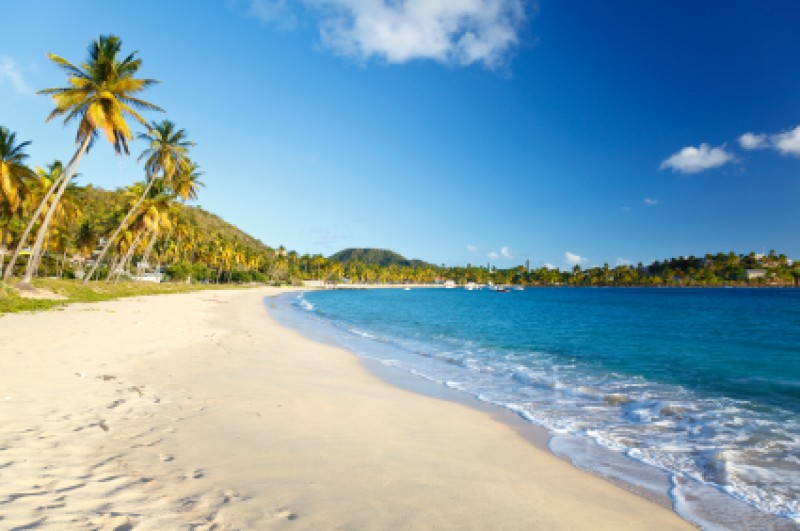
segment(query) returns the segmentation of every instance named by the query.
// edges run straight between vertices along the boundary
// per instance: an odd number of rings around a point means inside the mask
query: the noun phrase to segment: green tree
[[[77,150],[69,162],[52,201],[57,204],[75,173],[81,159],[99,133],[103,133],[117,154],[129,154],[128,143],[133,137],[126,120],[128,115],[146,126],[146,122],[136,109],[162,110],[158,107],[135,96],[156,81],[148,79],[139,79],[135,77],[141,66],[141,59],[137,59],[134,52],[123,58],[120,54],[122,43],[116,35],[101,36],[90,44],[88,60],[79,67],[56,55],[50,53],[49,58],[66,72],[69,86],[42,90],[40,94],[51,95],[56,107],[46,120],[63,116],[65,124],[77,119],[78,127],[76,138]],[[46,233],[55,208],[50,208],[40,226],[25,273],[20,283],[24,287],[29,286],[39,258]]]
[[[0,234],[0,269],[2,269],[6,249],[5,245],[7,237],[8,223],[13,215],[21,210],[24,196],[28,193],[28,183],[35,178],[35,174],[25,163],[28,157],[24,150],[32,143],[28,141],[17,143],[16,134],[9,131],[6,127],[0,126],[0,215],[5,221]]]
[[[147,182],[140,196],[123,218],[116,230],[108,239],[104,247],[89,272],[84,279],[84,284],[89,282],[108,251],[119,235],[126,227],[132,216],[136,213],[155,183],[159,179],[168,187],[174,185],[174,179],[182,165],[188,164],[188,150],[193,144],[186,139],[186,132],[182,129],[177,129],[174,123],[168,120],[164,120],[158,123],[152,121],[147,134],[140,134],[139,138],[149,142],[149,146],[140,156],[138,161],[145,160],[145,170]]]

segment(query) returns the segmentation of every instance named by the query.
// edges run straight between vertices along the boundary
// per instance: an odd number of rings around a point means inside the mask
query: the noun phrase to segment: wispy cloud
[[[726,151],[724,146],[712,147],[704,143],[698,147],[688,146],[679,151],[668,158],[661,163],[661,169],[671,168],[674,171],[687,174],[696,173],[723,165],[735,159],[733,154]]]
[[[644,200],[643,201],[645,205],[650,206],[655,206],[659,204],[661,202],[657,199],[649,198],[644,198]]]
[[[555,265],[545,262],[542,267],[552,270],[556,270],[557,268]]]
[[[324,228],[319,228],[319,227],[311,230],[315,237],[313,244],[319,246],[328,248],[342,245],[347,241],[352,240],[352,235]]]
[[[476,246],[472,244],[468,244],[466,247],[466,250],[471,253],[477,253],[479,252],[479,248]]]
[[[30,95],[34,94],[33,89],[27,84],[14,60],[9,57],[4,55],[0,55],[0,86],[8,83],[18,95]]]
[[[618,257],[616,260],[616,266],[627,266],[632,265],[632,261],[628,259]]]
[[[341,55],[365,61],[376,57],[395,64],[421,59],[427,59],[453,65],[482,64],[490,69],[507,64],[509,53],[521,43],[520,33],[529,16],[525,0],[303,0],[307,5],[317,7],[321,15],[320,32],[323,44]]]
[[[577,254],[569,252],[565,252],[564,257],[566,263],[571,266],[579,265],[584,264],[588,262],[588,258],[583,257]]]
[[[298,24],[298,19],[295,13],[287,4],[287,0],[250,0],[249,14],[264,23],[268,24],[272,24],[282,29],[294,29]]]
[[[485,254],[490,260],[507,259],[511,259],[515,257],[511,250],[508,246],[503,246],[499,252],[495,251],[490,251]],[[475,253],[480,252],[480,249],[475,246],[470,245],[467,247],[468,251]]]

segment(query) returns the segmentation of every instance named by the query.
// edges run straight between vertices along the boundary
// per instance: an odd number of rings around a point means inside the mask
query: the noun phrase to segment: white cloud
[[[800,126],[797,126],[792,130],[774,135],[770,139],[775,148],[781,153],[785,155],[791,155],[800,156]]]
[[[767,135],[763,134],[755,134],[748,132],[740,136],[738,140],[742,148],[746,150],[751,150],[762,149],[768,147]]]
[[[20,95],[32,95],[34,92],[27,84],[13,59],[4,55],[0,55],[0,86],[4,85],[7,81],[11,85],[16,93]]]
[[[550,263],[544,263],[543,266],[544,268],[552,270],[556,270],[557,268],[556,266]]]
[[[566,263],[571,266],[580,265],[588,262],[588,258],[583,257],[579,255],[569,252],[565,252],[564,256]]]
[[[471,253],[477,253],[479,250],[477,246],[470,244],[469,243],[466,247],[466,250]]]
[[[377,57],[392,63],[403,63],[417,59],[429,59],[448,64],[465,65],[480,63],[490,68],[498,67],[507,62],[509,52],[520,43],[520,31],[527,19],[525,4],[527,0],[304,0],[306,4],[319,7],[322,14],[320,30],[323,43],[339,54],[364,60]]]
[[[632,261],[628,259],[618,257],[616,260],[616,266],[628,266],[632,265]]]
[[[498,259],[499,257],[498,253],[497,253],[493,251],[491,253],[490,251],[487,255],[489,259],[494,260]]]
[[[713,168],[721,166],[733,160],[734,155],[724,150],[724,145],[719,147],[711,147],[707,144],[702,144],[698,147],[688,146],[663,161],[661,165],[661,169],[670,168],[674,171],[685,173],[696,173]]]
[[[292,29],[297,26],[298,20],[295,14],[287,5],[287,0],[251,0],[249,12],[250,15],[265,23],[274,24],[283,29]]]
[[[513,258],[513,255],[509,247],[505,246],[501,248],[500,255],[504,257],[504,258],[511,259]]]
[[[659,204],[661,202],[657,199],[649,198],[644,198],[643,202],[644,202],[645,205],[651,206],[655,206]]]

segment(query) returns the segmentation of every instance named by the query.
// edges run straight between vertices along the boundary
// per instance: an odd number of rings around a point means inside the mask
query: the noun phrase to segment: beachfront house
[[[745,269],[746,279],[749,281],[754,280],[762,278],[766,278],[767,270],[765,269]]]

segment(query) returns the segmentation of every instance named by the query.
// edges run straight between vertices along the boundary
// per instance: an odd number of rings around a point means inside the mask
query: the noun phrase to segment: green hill
[[[175,202],[172,207],[175,212],[175,221],[192,227],[197,234],[207,238],[217,237],[223,240],[240,243],[253,252],[270,253],[274,250],[262,242],[216,215],[197,206],[190,206]],[[110,233],[117,225],[121,216],[129,206],[130,197],[126,193],[124,189],[120,189],[111,191],[89,185],[85,187],[75,187],[75,194],[83,211],[91,214],[98,224],[97,235],[101,236]]]
[[[342,263],[353,262],[359,262],[377,265],[384,267],[392,265],[407,267],[423,267],[431,265],[423,261],[415,259],[410,260],[393,251],[384,249],[364,248],[349,248],[344,250],[340,251],[329,257],[329,261]]]

